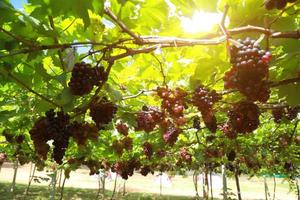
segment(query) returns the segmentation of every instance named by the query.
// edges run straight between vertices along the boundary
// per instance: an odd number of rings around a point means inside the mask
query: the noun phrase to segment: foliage
[[[213,170],[222,164],[238,166],[244,173],[257,174],[261,171],[286,174],[292,181],[300,172],[299,144],[300,130],[298,125],[300,100],[299,35],[300,18],[298,14],[300,7],[298,2],[289,5],[283,10],[264,10],[262,1],[251,0],[227,1],[223,0],[206,2],[202,1],[160,0],[97,1],[83,0],[66,0],[63,4],[58,0],[29,0],[22,10],[14,8],[8,0],[0,1],[0,96],[0,131],[8,131],[16,135],[25,135],[24,151],[28,151],[28,159],[43,165],[44,161],[33,152],[34,146],[29,133],[37,120],[51,109],[68,113],[71,121],[81,127],[86,123],[92,123],[96,119],[99,135],[97,140],[95,134],[83,133],[84,142],[80,141],[77,131],[75,139],[71,137],[61,166],[67,171],[74,170],[81,164],[86,164],[94,174],[101,168],[110,169],[115,163],[137,158],[141,163],[142,169],[148,166],[152,170],[181,172],[190,169],[198,169],[209,168]],[[236,39],[248,37],[254,38],[251,48],[260,43],[261,48],[271,52],[273,57],[269,64],[270,54],[266,53],[254,58],[267,61],[269,66],[260,82],[270,89],[270,95],[258,103],[256,98],[249,98],[256,90],[252,91],[244,96],[250,82],[243,86],[243,92],[236,91],[237,87],[231,87],[231,90],[224,90],[224,74],[231,69],[232,53],[229,49],[242,44]],[[226,28],[223,22],[208,34],[197,34],[185,33],[181,28],[181,20],[183,16],[191,16],[196,9],[211,11],[221,11],[230,18],[230,25]],[[226,112],[233,110],[237,104],[247,100],[256,105],[242,109],[245,126],[252,125],[250,130],[244,127],[247,131],[229,132],[237,125],[230,127],[224,125],[239,123],[239,112],[229,119]],[[274,122],[271,111],[278,108],[295,109],[296,115],[290,119],[285,118],[278,124]],[[89,69],[90,76],[99,75],[99,79],[87,76],[81,79],[79,67],[81,62],[89,63],[94,70]],[[71,78],[73,85],[93,79],[86,92],[69,88]],[[11,159],[14,153],[11,145],[0,142],[0,152],[6,152]],[[120,130],[120,123],[127,125],[126,134],[133,140],[127,139],[132,146],[124,143],[124,131]],[[151,144],[151,155],[144,155],[144,143]],[[228,161],[226,155],[233,151],[237,154],[234,161]],[[53,161],[51,148],[46,156],[49,161]],[[223,97],[210,100],[212,95],[210,91]],[[249,111],[254,107],[258,110],[254,112]],[[4,137],[0,135],[0,141],[5,141]],[[187,162],[181,162],[188,155]],[[237,72],[231,79],[241,74]],[[72,73],[75,64],[77,71]],[[203,108],[207,103],[209,108]]]

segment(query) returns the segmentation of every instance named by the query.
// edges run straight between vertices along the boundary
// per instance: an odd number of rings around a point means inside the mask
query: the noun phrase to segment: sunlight
[[[193,18],[181,17],[181,25],[185,32],[189,33],[193,33],[208,32],[210,31],[221,22],[223,13],[212,13],[210,12],[196,11],[192,17]],[[225,26],[227,26],[229,25],[229,21],[228,16],[225,21]]]

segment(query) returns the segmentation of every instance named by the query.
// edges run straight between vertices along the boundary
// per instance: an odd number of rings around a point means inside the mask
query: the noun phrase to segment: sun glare
[[[185,32],[190,33],[195,33],[208,32],[212,30],[213,30],[213,28],[221,22],[223,13],[212,13],[210,12],[196,11],[192,17],[193,18],[182,17],[181,20],[181,24]],[[225,26],[228,26],[229,24],[229,20],[227,17],[225,21]]]

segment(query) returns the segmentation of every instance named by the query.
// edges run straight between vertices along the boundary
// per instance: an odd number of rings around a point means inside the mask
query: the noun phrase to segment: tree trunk
[[[33,179],[35,174],[36,169],[36,165],[35,165],[31,162],[30,169],[29,179],[27,187],[25,191],[25,196],[28,195],[29,190]],[[32,166],[34,165],[33,170],[32,171]]]
[[[51,176],[50,191],[50,200],[55,200],[56,186],[57,179],[56,181],[57,175],[57,171],[56,168]]]
[[[14,167],[14,172],[13,179],[10,191],[14,194],[15,190],[16,182],[17,173],[18,167],[18,159],[15,159],[14,162],[13,169]]]
[[[241,195],[241,193],[239,181],[239,169],[237,165],[235,168],[235,178],[237,190],[238,198],[238,200],[242,200]]]
[[[226,166],[224,165],[221,166],[222,176],[223,190],[223,200],[227,200],[227,186],[226,171]]]

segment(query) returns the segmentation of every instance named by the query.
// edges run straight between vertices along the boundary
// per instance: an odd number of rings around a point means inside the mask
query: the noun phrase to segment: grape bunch
[[[141,167],[140,172],[143,176],[146,176],[150,173],[154,174],[154,172],[149,165],[145,165]]]
[[[0,153],[0,167],[1,167],[7,157],[8,156],[4,153]]]
[[[111,122],[114,117],[114,116],[117,111],[117,106],[113,103],[107,100],[107,98],[103,97],[100,101],[96,101],[96,103],[92,104],[90,108],[90,115],[96,124],[99,129],[103,129],[105,125]]]
[[[95,125],[88,123],[80,123],[76,121],[74,122],[68,126],[68,130],[71,135],[75,140],[78,145],[82,147],[86,144],[86,142],[88,139],[93,140],[97,140],[99,135],[98,130],[98,129]]]
[[[112,146],[112,147],[116,153],[120,156],[122,156],[124,150],[131,151],[133,148],[133,139],[127,136],[122,139],[120,140],[114,140]]]
[[[227,154],[226,154],[228,161],[232,161],[231,162],[235,160],[236,156],[236,154],[234,150],[232,150]]]
[[[140,162],[134,158],[129,159],[131,160],[125,161],[119,161],[112,166],[111,171],[114,172],[115,172],[120,175],[123,179],[127,180],[129,176],[132,176],[134,172],[134,170],[138,170],[140,167]]]
[[[103,67],[98,67],[92,68],[90,64],[87,64],[83,62],[79,63],[76,63],[73,68],[72,72],[72,76],[70,81],[69,84],[68,84],[71,90],[72,94],[80,96],[82,96],[90,93],[94,86],[94,85],[98,85],[102,82],[105,82],[107,79],[107,74],[104,69]]]
[[[237,89],[251,101],[259,101],[264,103],[269,99],[270,91],[268,81],[269,68],[268,67],[271,56],[270,52],[267,52],[261,49],[258,44],[256,44],[255,40],[251,40],[249,37],[244,40],[238,40],[242,45],[238,47],[232,45],[230,49],[232,68],[225,73],[224,80],[224,85],[225,89]]]
[[[184,125],[186,122],[186,120],[183,115],[184,110],[187,106],[185,102],[185,97],[187,96],[187,92],[186,92],[180,88],[176,88],[175,90],[171,90],[167,88],[159,88],[161,87],[157,88],[157,94],[162,100],[161,106],[162,110],[167,111],[170,115],[175,121],[176,124],[180,125]]]
[[[299,106],[297,107],[292,107],[280,108],[276,108],[272,109],[272,113],[274,120],[276,123],[280,123],[283,119],[287,119],[287,120],[291,121],[297,117],[297,116],[300,112],[300,108]]]
[[[137,123],[136,131],[144,130],[145,132],[149,132],[153,131],[157,124],[158,125],[164,119],[164,115],[163,114],[159,109],[155,107],[151,107],[143,106],[143,109],[137,113],[137,119],[136,117]]]
[[[264,3],[266,9],[269,10],[275,9],[275,8],[280,10],[285,8],[288,2],[289,3],[293,3],[297,1],[298,0],[265,0]]]
[[[243,101],[234,105],[233,109],[230,111],[228,113],[229,120],[228,125],[230,125],[233,130],[234,131],[238,133],[248,133],[253,131],[258,128],[259,124],[259,116],[260,114],[258,106],[251,102]]]
[[[192,156],[188,151],[186,148],[182,148],[184,149],[181,149],[180,153],[180,157],[182,161],[186,162],[187,164],[191,165],[192,161]]]
[[[153,149],[152,145],[148,142],[145,142],[143,145],[143,151],[148,160],[150,160],[153,154]]]
[[[231,139],[235,139],[236,138],[238,134],[237,132],[233,130],[233,128],[230,123],[226,122],[228,123],[224,123],[221,127],[220,129],[225,135],[226,136]]]
[[[181,133],[181,129],[178,128],[174,126],[169,126],[163,133],[163,138],[165,142],[171,146],[174,145],[177,140],[180,133]]]
[[[34,144],[36,150],[39,155],[45,160],[47,159],[47,155],[50,147],[46,142],[50,140],[54,140],[53,144],[54,146],[53,153],[53,157],[56,162],[60,164],[62,163],[62,159],[68,146],[68,143],[70,135],[68,129],[69,120],[69,116],[62,111],[60,112],[56,112],[52,109],[47,111],[45,117],[42,117],[35,123],[33,128],[29,132]]]
[[[215,133],[217,129],[217,123],[216,118],[214,114],[213,107],[213,105],[221,99],[221,96],[214,90],[210,91],[210,90],[201,85],[195,89],[192,99],[192,104],[197,107],[199,111],[200,111],[204,122],[206,126],[211,132]]]
[[[116,128],[118,132],[124,136],[127,136],[128,134],[129,129],[128,125],[122,122],[118,122],[120,123],[116,124]]]
[[[124,147],[122,142],[118,140],[114,140],[112,144],[112,147],[117,154],[117,155],[122,156],[124,148]]]
[[[25,136],[23,135],[15,135],[11,134],[8,130],[4,130],[2,133],[2,134],[5,138],[5,140],[11,144],[22,144],[25,139]]]

